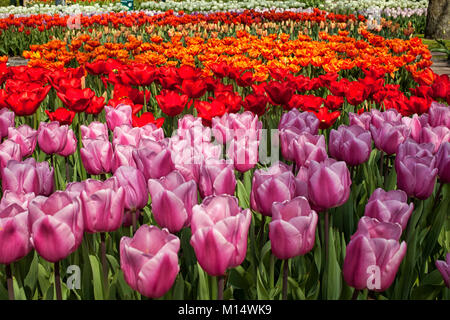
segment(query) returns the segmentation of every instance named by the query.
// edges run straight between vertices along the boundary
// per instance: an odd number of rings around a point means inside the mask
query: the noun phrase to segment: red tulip
[[[46,113],[51,121],[58,121],[60,125],[70,125],[72,122],[74,118],[75,114],[75,112],[67,110],[68,109],[63,108],[59,108],[52,112],[48,110],[45,110]]]
[[[86,110],[88,106],[95,94],[90,88],[81,89],[71,88],[67,88],[65,92],[56,92],[57,96],[61,99],[64,105],[70,110],[76,112],[82,112]]]
[[[202,97],[205,93],[207,88],[206,85],[205,81],[203,79],[200,79],[196,80],[183,80],[182,85],[182,92],[190,98],[195,99]]]
[[[173,117],[181,113],[184,109],[186,105],[189,98],[187,95],[180,95],[174,91],[162,90],[160,95],[156,95],[156,99],[160,108],[161,108],[162,112],[169,116]]]
[[[37,90],[16,92],[11,94],[6,98],[6,102],[10,108],[16,115],[21,116],[26,116],[34,114],[43,100],[44,100],[51,88],[49,85],[45,87],[41,87]]]
[[[165,119],[161,118],[155,119],[152,113],[150,112],[144,112],[140,117],[133,115],[132,116],[132,123],[133,127],[142,127],[148,124],[155,124],[158,128],[162,127],[163,124]]]
[[[330,113],[328,112],[328,108],[324,107],[318,109],[318,111],[313,113],[316,115],[320,122],[319,127],[321,129],[326,129],[332,126],[340,115],[340,111],[335,111]]]

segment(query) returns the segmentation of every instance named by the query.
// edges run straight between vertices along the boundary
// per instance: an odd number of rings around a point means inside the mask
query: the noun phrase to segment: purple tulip
[[[427,148],[426,144],[419,145],[412,140],[408,140],[399,146],[398,150],[398,154],[395,160],[395,166],[397,174],[397,188],[405,191],[408,196],[414,196],[420,199],[427,199],[432,194],[436,180],[438,169],[435,167],[436,163],[436,159]]]
[[[439,127],[426,127],[422,128],[420,136],[420,143],[432,143],[434,147],[433,152],[433,154],[437,152],[441,144],[445,142],[450,142],[450,129],[446,127],[442,126],[437,126]]]
[[[108,129],[105,123],[98,122],[94,121],[89,124],[89,126],[82,125],[80,126],[83,143],[84,145],[84,140],[93,140],[100,139],[106,141],[110,140],[109,139]]]
[[[22,207],[20,204],[13,202],[8,203],[2,199],[0,206],[0,264],[9,264],[19,260],[26,256],[31,251],[32,247],[30,241],[30,236],[28,226],[28,210],[26,206]]]
[[[137,149],[136,148],[132,146],[128,145],[115,145],[114,150],[113,157],[111,167],[112,165],[112,172],[115,173],[118,168],[122,166],[130,166],[136,168],[137,166],[135,161],[133,157],[133,151]]]
[[[345,162],[341,161],[338,162],[333,159],[328,159],[320,163],[313,161],[311,161],[308,171],[308,200],[312,203],[312,208],[317,211],[322,212],[334,207],[337,207],[343,204],[348,200],[350,193],[350,189],[351,183],[350,174]]]
[[[301,130],[295,127],[286,127],[288,128],[284,128],[279,131],[279,137],[281,148],[282,155],[285,159],[289,161],[293,161],[295,158],[295,151],[296,147],[294,147],[294,143],[298,137],[302,134]]]
[[[31,165],[35,168],[38,176],[39,182],[39,192],[36,194],[39,195],[48,196],[54,192],[54,168],[50,166],[48,162],[46,161],[41,162],[37,162],[34,158],[27,158],[23,163]]]
[[[363,216],[359,221],[358,225],[357,232],[351,236],[351,239],[358,237],[360,234],[368,238],[378,238],[399,240],[401,236],[403,230],[400,224],[386,221],[381,221],[376,218],[374,218],[367,216]]]
[[[229,158],[233,160],[234,165],[235,169],[241,172],[245,172],[251,169],[255,166],[258,161],[258,154],[259,142],[257,139],[253,139],[248,136],[244,136],[232,140],[229,145],[227,149],[227,154]]]
[[[200,174],[198,187],[202,198],[213,195],[217,195],[224,194],[234,195],[236,184],[236,180],[233,165],[229,163],[222,159],[221,161],[216,161],[212,163],[203,163],[200,168]]]
[[[3,192],[7,190],[17,193],[29,193],[31,192],[37,195],[40,193],[40,186],[39,177],[35,167],[29,164],[12,160],[7,163],[7,165],[2,171],[2,188]]]
[[[8,128],[10,127],[14,127],[15,125],[15,117],[14,112],[13,112],[6,108],[2,108],[4,109],[0,109],[0,140],[5,137],[8,136]]]
[[[39,127],[37,139],[39,144],[40,149],[49,155],[57,153],[63,150],[66,144],[68,133],[68,126],[66,125],[60,126],[59,122],[54,121],[49,123],[41,122]]]
[[[359,165],[369,160],[372,149],[371,145],[372,141],[370,132],[356,125],[350,126],[341,125],[337,130],[332,129],[330,133],[329,151],[331,156],[336,159],[344,161],[351,166]]]
[[[344,278],[347,284],[359,290],[367,288],[378,292],[385,291],[393,282],[398,269],[406,253],[406,242],[399,244],[398,240],[393,239],[375,238],[370,238],[361,234],[353,238],[348,245],[346,249],[346,254],[343,266],[343,272]]]
[[[141,129],[138,127],[134,128],[130,126],[126,125],[121,125],[123,126],[119,126],[115,127],[113,137],[113,146],[120,145],[130,145],[134,147],[138,147],[141,136]]]
[[[141,139],[149,139],[155,141],[159,141],[164,139],[164,133],[163,128],[159,128],[155,126],[157,125],[152,124],[148,124],[140,128],[141,132]]]
[[[308,167],[311,161],[321,162],[328,158],[326,148],[325,137],[322,135],[312,135],[307,132],[303,132],[294,140],[292,144],[293,148],[294,159],[298,167],[304,166]]]
[[[75,153],[77,149],[77,142],[78,142],[72,129],[69,129],[67,133],[67,139],[64,148],[60,151],[56,153],[61,156],[66,157]]]
[[[27,125],[21,125],[20,127],[14,128],[10,127],[8,130],[8,138],[19,145],[20,145],[22,157],[26,157],[31,155],[34,151],[36,146],[37,140],[37,130],[33,130],[32,128]]]
[[[46,260],[52,262],[56,262],[62,260],[75,251],[82,242],[84,230],[83,217],[80,208],[80,202],[79,198],[72,198],[65,192],[61,191],[57,191],[49,197],[39,196],[30,202],[28,222],[31,233],[31,238],[32,244],[36,251]]]
[[[316,116],[309,112],[301,112],[297,109],[291,109],[290,111],[282,115],[279,123],[278,128],[280,131],[284,129],[291,128],[295,128],[299,130],[299,132],[307,132],[313,135],[317,135],[319,127],[319,121]]]
[[[214,117],[212,120],[212,130],[217,142],[224,144],[229,142],[236,137],[240,137],[244,135],[249,136],[250,139],[256,140],[260,140],[262,126],[262,122],[258,120],[258,116],[249,111],[247,111],[240,114],[236,113],[226,113],[221,117]]]
[[[401,125],[402,123],[402,116],[396,109],[392,108],[382,111],[373,108],[371,111],[372,116],[371,117],[371,125],[375,126],[378,129],[382,127],[387,123],[388,123],[393,126]]]
[[[90,140],[80,151],[81,159],[86,170],[88,174],[97,175],[111,172],[112,166],[113,152],[111,143],[99,139],[94,140]]]
[[[248,235],[251,219],[251,213],[249,209],[241,211],[239,207],[237,198],[227,195],[219,195],[205,198],[202,204],[194,206],[191,224],[192,236],[190,242],[194,249],[198,261],[200,265],[209,275],[216,276],[224,275],[227,268],[234,268],[242,263],[246,256]]]
[[[133,158],[135,162],[137,167],[145,176],[146,180],[151,179],[158,179],[168,174],[175,169],[174,162],[173,164],[172,159],[171,152],[160,142],[152,142],[152,147],[137,149],[133,150]]]
[[[83,216],[85,223],[85,230],[90,233],[115,231],[120,227],[123,219],[125,200],[125,191],[123,187],[120,187],[117,178],[113,177],[104,181],[100,181],[89,179],[85,181],[84,189],[80,194]]]
[[[21,151],[20,145],[17,144],[11,140],[7,139],[2,143],[0,145],[0,170],[6,166],[8,162],[8,161],[13,160],[20,161],[22,160]]]
[[[171,232],[178,232],[184,227],[190,224],[192,213],[192,208],[197,202],[197,190],[195,182],[191,180],[186,181],[178,171],[173,171],[159,180],[155,179],[149,179],[148,184],[148,188],[151,195],[152,207],[152,211],[156,221],[160,226],[166,228]]]
[[[428,119],[428,123],[433,127],[444,126],[450,129],[450,110],[448,106],[443,104],[438,103],[434,101],[433,101],[430,106],[428,114],[429,115]]]
[[[446,257],[446,261],[436,260],[435,264],[437,268],[441,274],[444,280],[445,285],[449,288],[450,288],[450,253],[447,253]]]
[[[172,286],[179,271],[178,258],[178,253],[180,246],[180,242],[179,238],[171,234],[165,229],[161,230],[154,226],[143,225],[138,229],[133,238],[123,237],[120,242],[120,263],[124,276],[126,282],[132,289],[149,298],[158,298],[164,295]]]
[[[281,162],[277,162],[267,170],[255,170],[252,182],[252,188],[250,196],[251,208],[265,216],[272,216],[272,204],[275,202],[282,202],[286,200],[290,200],[295,197],[296,186],[295,179],[290,167]]]
[[[307,199],[303,197],[296,197],[296,198],[282,202],[273,203],[272,214],[272,220],[269,225],[269,236],[271,244],[272,252],[278,259],[286,259],[305,254],[312,250],[315,240],[315,235],[318,218],[317,213],[311,209]]]
[[[438,175],[441,181],[441,183],[450,183],[450,142],[444,142],[446,143],[442,143],[436,155],[436,158],[437,162],[436,166],[438,169]]]
[[[130,105],[119,104],[116,108],[105,106],[105,111],[106,121],[108,128],[113,132],[117,126],[126,125],[132,126],[132,109]]]
[[[398,223],[402,228],[404,230],[413,211],[414,207],[413,203],[408,204],[407,202],[408,198],[406,193],[401,190],[384,191],[384,190],[378,187],[371,195],[365,208],[365,216],[375,218],[381,221],[385,222]]]
[[[359,115],[355,113],[349,112],[349,126],[354,126],[356,125],[367,131],[369,131],[372,117],[372,113],[370,112],[365,112]]]
[[[16,204],[20,206],[24,209],[28,209],[28,205],[30,201],[34,199],[36,195],[33,193],[17,193],[7,190],[3,193],[3,197],[1,198],[0,205],[0,212],[9,206],[13,204]]]
[[[373,125],[370,126],[370,131],[372,135],[373,140],[377,149],[385,152],[386,154],[391,155],[396,153],[399,145],[405,141],[408,137],[410,133],[410,129],[404,125],[395,125],[395,126],[388,122],[383,122],[379,128],[378,128]]]
[[[123,187],[125,192],[125,201],[124,205],[125,209],[131,211],[135,211],[143,208],[147,205],[148,199],[148,194],[146,181],[144,175],[140,171],[135,168],[127,166],[122,166],[117,169],[114,175],[117,179],[119,186]]]
[[[420,137],[422,129],[422,124],[418,115],[414,114],[412,118],[410,117],[403,117],[402,119],[402,123],[407,126],[410,131],[410,137],[417,142],[420,142]]]

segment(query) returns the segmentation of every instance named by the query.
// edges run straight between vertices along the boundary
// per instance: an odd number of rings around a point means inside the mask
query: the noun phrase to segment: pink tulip
[[[400,224],[385,221],[381,221],[375,218],[367,216],[363,216],[359,221],[358,225],[357,232],[351,236],[351,239],[358,237],[360,234],[368,238],[378,238],[399,240],[401,236],[402,232],[402,228]]]
[[[126,125],[121,125],[123,126],[116,126],[114,130],[113,139],[113,146],[120,145],[129,145],[135,147],[139,146],[139,142],[141,137],[141,128],[138,127],[134,128],[130,126]]]
[[[120,187],[117,178],[113,177],[105,181],[99,181],[90,179],[86,181],[84,186],[85,188],[80,194],[83,216],[85,223],[85,231],[90,233],[101,232],[108,232],[117,230],[121,225],[123,219],[125,202],[125,191],[123,187]]]
[[[410,133],[410,129],[406,126],[402,124],[400,125],[393,125],[389,122],[385,122],[379,125],[382,125],[378,128],[373,125],[370,126],[370,131],[372,135],[373,140],[377,149],[385,152],[386,154],[391,155],[396,153],[399,145],[405,141],[408,137]]]
[[[280,131],[287,128],[295,128],[299,130],[299,132],[308,132],[313,135],[317,135],[319,127],[319,122],[318,118],[309,112],[301,112],[297,109],[291,109],[290,111],[282,115],[279,123],[278,128]]]
[[[362,235],[358,235],[351,240],[346,249],[346,254],[343,266],[343,272],[344,278],[347,284],[359,290],[367,288],[378,292],[387,290],[393,282],[398,269],[406,253],[406,242],[399,244],[398,240],[379,238],[372,238]]]
[[[65,192],[61,191],[57,191],[49,197],[38,196],[30,202],[28,222],[31,233],[31,241],[33,246],[40,255],[46,260],[52,262],[56,262],[62,260],[75,251],[82,242],[84,230],[83,217],[80,208],[80,202],[79,198],[72,198]]]
[[[273,164],[268,170],[255,170],[252,182],[252,188],[250,196],[251,208],[265,216],[272,216],[272,204],[275,202],[282,202],[286,200],[291,200],[295,195],[295,178],[289,166],[281,162]]]
[[[247,111],[240,114],[234,113],[226,113],[221,117],[214,117],[212,120],[212,130],[217,142],[224,144],[229,142],[236,137],[241,137],[244,135],[249,136],[250,139],[260,140],[262,126],[262,122],[258,120],[258,116],[249,111]]]
[[[2,171],[2,188],[3,192],[7,190],[17,193],[29,193],[40,194],[40,186],[39,177],[37,171],[35,167],[29,164],[12,160],[7,163],[7,165]]]
[[[441,181],[441,183],[450,183],[450,142],[444,142],[446,143],[442,143],[436,155],[436,159],[437,161],[436,166],[438,169],[438,175]]]
[[[35,168],[38,176],[39,182],[39,191],[38,195],[48,196],[53,193],[54,189],[54,168],[49,166],[48,161],[38,162],[33,158],[27,158],[23,163],[31,165]]]
[[[67,138],[65,146],[62,150],[57,153],[57,154],[61,156],[66,157],[75,153],[77,149],[77,139],[76,139],[74,131],[71,129],[69,129],[67,133]]]
[[[126,166],[121,166],[116,171],[114,175],[117,179],[119,186],[123,187],[125,194],[125,201],[124,205],[127,210],[131,211],[135,211],[143,208],[147,205],[148,199],[148,194],[146,181],[143,174],[135,168]]]
[[[371,195],[365,208],[365,216],[375,218],[381,221],[386,222],[397,223],[402,226],[403,231],[406,227],[415,205],[412,203],[408,205],[407,200],[407,194],[401,190],[392,190],[387,192],[380,188],[378,188]]]
[[[170,232],[178,232],[184,227],[190,224],[192,213],[192,208],[197,202],[197,190],[195,182],[191,180],[186,181],[178,171],[173,171],[159,180],[155,179],[149,179],[148,184],[148,188],[151,195],[152,205],[152,211],[156,221],[160,226],[169,229]]]
[[[7,139],[2,143],[0,145],[0,170],[6,166],[8,162],[8,161],[13,160],[20,161],[22,160],[21,151],[20,145],[17,144],[11,140]]]
[[[348,117],[349,115],[349,126],[353,126],[356,125],[367,131],[369,130],[372,117],[372,113],[370,112],[365,112],[359,115],[355,113],[349,112]]]
[[[446,261],[436,260],[435,264],[437,268],[441,274],[444,280],[445,285],[449,288],[450,288],[450,253],[447,253],[446,257]]]
[[[330,133],[329,151],[331,156],[336,159],[344,161],[351,166],[359,165],[369,160],[372,149],[372,141],[370,132],[367,131],[358,126],[349,126],[342,125],[336,130],[332,129]]]
[[[313,209],[320,212],[325,211],[330,208],[337,207],[343,204],[348,200],[350,193],[351,180],[349,171],[344,161],[337,162],[333,159],[328,159],[321,163],[311,161],[308,171],[308,200],[311,202]]]
[[[420,137],[422,129],[422,124],[418,115],[414,114],[412,118],[410,117],[403,117],[402,119],[402,123],[405,124],[410,131],[410,137],[416,141],[416,142],[420,142]]]
[[[103,140],[98,139],[96,140],[91,140],[86,143],[85,147],[80,150],[81,159],[86,170],[88,174],[97,175],[111,172],[112,161],[113,157],[113,152],[111,143]]]
[[[446,127],[442,126],[437,126],[439,127],[426,127],[422,128],[420,136],[420,143],[432,143],[434,147],[433,152],[433,154],[437,152],[441,144],[445,142],[450,142],[450,129]]]
[[[171,152],[159,142],[154,142],[151,148],[145,148],[133,150],[133,158],[135,162],[137,167],[144,175],[146,180],[151,179],[158,179],[168,174],[175,169],[175,167],[172,161]]]
[[[33,129],[27,125],[21,125],[20,127],[16,128],[9,127],[8,132],[8,138],[19,145],[20,145],[22,157],[26,157],[31,155],[34,151],[36,146],[37,140],[37,131]]]
[[[272,214],[272,220],[269,225],[269,236],[271,243],[272,252],[278,259],[288,259],[296,256],[303,255],[312,250],[315,240],[315,235],[318,218],[317,213],[311,209],[307,199],[303,197],[298,197],[282,202],[277,202],[273,203]]]
[[[388,123],[392,126],[402,125],[402,116],[396,109],[392,108],[382,111],[381,111],[374,108],[371,111],[372,116],[371,117],[371,125],[378,129],[384,126],[384,124]]]
[[[136,168],[137,166],[135,161],[133,157],[133,151],[137,149],[136,148],[132,146],[128,145],[116,145],[114,148],[113,158],[111,166],[112,166],[112,172],[115,173],[118,168],[122,166],[130,166]]]
[[[191,224],[192,234],[190,242],[194,249],[198,261],[201,267],[209,274],[213,276],[217,276],[224,275],[227,268],[232,268],[241,264],[245,258],[247,249],[247,237],[251,219],[251,213],[249,209],[241,211],[239,207],[237,198],[227,195],[219,195],[205,198],[202,204],[194,206]]]
[[[295,157],[295,152],[296,148],[294,145],[294,143],[298,137],[302,134],[301,130],[295,127],[287,127],[289,128],[284,128],[280,130],[279,134],[279,138],[280,142],[282,155],[286,160],[290,161],[294,161]]]
[[[93,140],[100,139],[105,141],[109,141],[108,129],[105,123],[98,122],[94,121],[89,124],[89,126],[82,125],[80,126],[82,137],[83,143],[84,145],[84,140]]]
[[[119,104],[116,108],[105,106],[106,122],[108,127],[112,132],[117,126],[126,125],[132,126],[132,109],[130,105]]]
[[[158,298],[164,295],[172,286],[179,271],[178,259],[177,255],[180,247],[180,242],[179,238],[171,234],[165,229],[161,230],[154,226],[143,225],[138,229],[133,238],[123,237],[120,242],[120,263],[124,276],[126,282],[132,289],[149,298]]]
[[[450,129],[450,110],[448,106],[444,104],[436,103],[438,102],[433,101],[430,106],[428,114],[429,115],[428,122],[432,127],[444,126]]]
[[[201,165],[200,170],[199,184],[198,185],[201,197],[204,198],[208,196],[213,195],[225,194],[234,195],[236,184],[236,180],[233,165],[229,163],[222,159],[211,163],[205,163]]]
[[[28,206],[29,202],[35,198],[35,194],[33,193],[17,193],[7,190],[3,193],[3,196],[0,202],[0,212],[9,206],[13,204],[16,204],[20,206],[24,209],[28,209]]]
[[[234,166],[237,170],[241,172],[245,172],[253,168],[257,164],[258,160],[258,155],[259,141],[251,138],[247,136],[242,137],[238,138],[231,141],[227,149],[227,154],[229,158],[233,160]]]
[[[304,132],[299,135],[293,142],[293,148],[294,159],[298,167],[303,166],[308,167],[311,161],[321,162],[328,158],[326,148],[325,137],[322,135],[312,135],[308,132]]]
[[[0,109],[0,140],[5,137],[8,136],[8,128],[10,127],[14,127],[15,123],[15,119],[14,112],[13,112],[6,108],[2,108],[4,109]]]
[[[54,121],[49,123],[41,122],[39,127],[37,139],[41,150],[50,155],[63,151],[66,144],[68,133],[68,126],[66,125],[60,126],[59,122]]]
[[[157,126],[155,125],[150,123],[140,128],[141,130],[141,139],[148,139],[156,141],[159,141],[164,139],[164,132],[162,128],[155,127]]]
[[[2,199],[0,206],[0,264],[9,264],[19,260],[26,256],[31,251],[32,247],[30,241],[30,236],[28,226],[28,209],[23,207],[19,204],[12,202],[8,204]]]

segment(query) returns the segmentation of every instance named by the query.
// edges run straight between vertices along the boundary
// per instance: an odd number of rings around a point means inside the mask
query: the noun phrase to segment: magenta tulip
[[[60,151],[56,153],[61,156],[66,157],[75,153],[77,149],[77,139],[76,139],[74,131],[71,129],[69,129],[67,133],[67,139],[64,148]]]
[[[420,136],[420,143],[430,143],[434,145],[433,153],[437,152],[441,144],[445,142],[450,142],[450,129],[444,126],[432,127],[427,126],[427,127],[422,128]]]
[[[146,181],[144,175],[140,171],[135,168],[127,166],[121,166],[115,171],[114,175],[117,179],[119,185],[124,188],[125,194],[125,200],[124,205],[126,210],[135,211],[143,208],[147,205],[148,199],[148,194]]]
[[[296,187],[295,178],[290,167],[281,162],[273,164],[268,170],[255,170],[252,182],[252,188],[250,196],[251,208],[265,216],[272,216],[272,204],[275,202],[282,202],[286,200],[291,200],[295,195]]]
[[[251,139],[260,140],[262,126],[262,122],[258,120],[258,116],[249,111],[247,111],[240,114],[236,113],[226,113],[221,117],[214,117],[212,120],[212,130],[217,142],[224,144],[229,142],[236,137],[240,137],[246,134]]]
[[[351,180],[349,171],[344,161],[338,162],[333,159],[328,159],[320,163],[312,161],[308,169],[308,199],[311,203],[313,209],[320,212],[325,211],[330,208],[337,207],[343,204],[348,200],[350,193]]]
[[[48,196],[53,193],[54,189],[54,168],[50,166],[48,162],[46,161],[41,162],[37,162],[34,158],[27,158],[23,163],[31,165],[35,168],[38,176],[39,182],[39,192],[36,194],[39,195]]]
[[[279,123],[278,128],[280,131],[287,128],[295,128],[299,130],[299,132],[308,132],[313,135],[315,135],[318,133],[319,125],[319,121],[317,117],[313,114],[309,112],[301,112],[297,109],[291,109],[290,111],[282,115]]]
[[[81,125],[80,127],[82,136],[82,140],[91,140],[102,139],[100,140],[108,141],[109,138],[108,131],[106,124],[99,122],[94,121],[89,124],[89,126]]]
[[[80,151],[81,159],[86,170],[88,174],[97,175],[111,172],[112,166],[113,152],[111,143],[100,139],[90,140]]]
[[[19,145],[20,145],[22,157],[26,157],[31,155],[34,151],[36,146],[37,140],[37,130],[33,130],[32,128],[27,125],[22,125],[17,128],[10,127],[8,130],[8,138]]]
[[[355,113],[349,112],[348,117],[349,115],[349,126],[358,126],[367,131],[371,128],[370,127],[372,117],[372,113],[370,112],[365,112],[359,115]]]
[[[149,298],[158,298],[164,295],[172,286],[179,271],[178,258],[178,253],[180,246],[180,242],[179,238],[171,234],[165,229],[161,230],[154,226],[143,225],[138,229],[133,238],[123,237],[120,242],[120,263],[124,276],[126,282],[132,289]]]
[[[253,168],[257,164],[258,160],[258,155],[259,141],[248,136],[244,136],[233,140],[229,143],[227,150],[227,154],[229,158],[233,160],[234,165],[235,169],[241,172],[245,172]]]
[[[116,108],[105,106],[105,111],[106,121],[108,128],[113,132],[117,126],[126,125],[132,126],[132,109],[130,105],[119,104]]]
[[[441,183],[450,183],[450,142],[444,142],[446,143],[442,143],[436,155],[436,159],[437,161],[436,166],[438,169],[438,175],[441,181]]]
[[[151,179],[157,179],[162,177],[168,174],[175,169],[172,159],[171,152],[159,142],[153,142],[152,147],[150,147],[133,150],[133,158],[135,162],[137,167],[145,176],[146,180]]]
[[[296,198],[282,202],[273,203],[272,214],[272,220],[269,225],[269,236],[271,244],[272,253],[279,259],[288,259],[297,256],[306,254],[313,248],[315,240],[315,235],[318,218],[317,213],[311,209],[307,199],[303,197],[296,197]]]
[[[60,126],[59,122],[55,121],[49,123],[41,122],[39,127],[37,139],[41,150],[50,155],[60,152],[63,150],[66,144],[68,133],[68,126],[66,125]]]
[[[0,140],[5,137],[8,136],[8,128],[10,127],[14,127],[15,123],[15,119],[14,112],[13,112],[6,108],[2,108],[4,109],[0,109]]]
[[[80,194],[83,216],[85,223],[85,230],[90,233],[115,231],[120,227],[123,219],[125,202],[125,192],[124,188],[120,187],[117,178],[113,177],[105,181],[99,181],[90,179],[85,182],[84,189]]]
[[[391,155],[396,153],[399,145],[405,141],[408,137],[410,133],[410,129],[406,126],[402,124],[400,125],[393,125],[389,122],[385,122],[378,128],[373,125],[370,126],[370,131],[372,135],[373,140],[377,149],[385,152],[386,154]]]
[[[446,261],[436,260],[435,264],[437,268],[441,274],[444,280],[445,285],[449,288],[450,288],[450,253],[447,253],[446,257]]]
[[[312,135],[307,132],[302,132],[292,143],[293,148],[294,160],[298,167],[303,166],[308,167],[311,161],[321,162],[327,159],[328,157],[326,149],[325,137],[322,135]]]
[[[444,126],[450,129],[450,110],[448,106],[444,104],[436,103],[438,102],[433,101],[430,106],[428,114],[429,115],[428,119],[428,123],[433,127]]]
[[[65,192],[61,191],[57,191],[49,197],[39,196],[30,202],[28,222],[31,233],[31,242],[36,251],[46,260],[52,262],[56,262],[62,260],[75,251],[82,242],[84,230],[83,217],[80,208],[80,202],[79,198],[72,198]]]
[[[375,218],[381,221],[385,222],[398,223],[402,228],[404,230],[413,211],[414,207],[413,202],[408,205],[407,200],[408,198],[406,193],[401,190],[384,191],[384,190],[378,187],[371,195],[365,208],[365,216]]]
[[[2,171],[2,188],[3,192],[7,190],[17,193],[29,193],[31,192],[37,195],[40,193],[40,186],[39,177],[35,167],[29,164],[12,160],[7,163],[7,165]]]
[[[239,208],[237,198],[227,195],[219,195],[205,198],[202,204],[194,206],[191,224],[192,234],[190,242],[194,249],[198,261],[201,267],[209,274],[213,276],[220,276],[225,274],[226,269],[235,267],[241,264],[246,257],[248,235],[251,219],[251,213],[249,209],[243,210]]]
[[[118,168],[122,166],[130,166],[136,168],[137,166],[133,157],[133,152],[136,148],[132,146],[128,145],[116,145],[114,148],[113,158],[111,164],[112,168],[111,168],[113,173],[115,173]]]
[[[21,161],[22,159],[21,150],[20,145],[17,144],[11,140],[7,139],[7,140],[0,144],[0,170],[6,166],[8,162],[8,161],[12,160]]]
[[[149,179],[148,184],[148,188],[151,195],[152,207],[152,211],[156,221],[160,226],[166,228],[171,232],[178,232],[184,227],[190,224],[192,213],[192,208],[197,202],[197,190],[195,182],[191,180],[186,181],[178,171],[173,171],[166,176],[159,179]]]
[[[351,239],[358,237],[360,234],[368,238],[378,238],[399,240],[401,236],[403,230],[400,224],[385,221],[381,221],[376,218],[373,218],[368,216],[364,216],[359,220],[358,227],[356,233],[351,236]]]
[[[201,165],[200,170],[200,174],[198,187],[202,198],[212,195],[227,194],[234,195],[236,184],[236,180],[233,165],[229,163],[222,159],[212,163],[205,163]]]
[[[134,128],[127,125],[123,125],[121,126],[116,126],[114,130],[113,137],[113,146],[120,145],[130,145],[134,147],[138,147],[141,136],[141,129],[138,127]]]
[[[367,288],[378,292],[385,291],[393,282],[398,269],[406,253],[406,242],[399,244],[398,240],[379,238],[370,238],[363,235],[358,235],[351,240],[346,249],[346,254],[343,266],[343,272],[344,278],[347,284],[359,290]]]
[[[353,166],[359,165],[369,160],[372,149],[372,141],[370,132],[356,125],[350,126],[341,125],[337,130],[332,129],[330,133],[329,152],[332,157],[338,160],[345,161],[348,165]]]

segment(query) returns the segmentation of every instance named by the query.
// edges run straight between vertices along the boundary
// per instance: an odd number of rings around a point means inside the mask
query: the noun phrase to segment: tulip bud
[[[19,145],[20,145],[22,157],[27,157],[31,155],[34,151],[36,146],[37,138],[37,130],[33,130],[32,128],[27,125],[22,125],[16,129],[12,127],[8,128],[8,138]]]
[[[12,160],[21,161],[22,159],[20,145],[17,144],[11,140],[8,139],[4,141],[4,142],[0,144],[0,170],[6,166],[8,162],[8,161]]]
[[[15,119],[14,112],[13,112],[6,108],[2,108],[4,109],[0,109],[0,140],[5,137],[8,136],[8,128],[13,127],[14,127],[15,123]]]
[[[37,139],[41,150],[50,155],[63,151],[64,147],[65,147],[68,135],[68,125],[60,126],[59,122],[55,121],[49,123],[41,122],[39,127]]]
[[[438,175],[441,181],[441,183],[450,183],[450,142],[445,142],[443,143],[442,143],[436,155],[437,162],[436,166],[438,169]]]
[[[322,135],[312,135],[306,132],[302,132],[297,138],[293,140],[292,145],[293,149],[294,159],[298,167],[304,166],[308,167],[311,161],[321,162],[327,159],[328,157],[326,149],[325,137]]]
[[[223,160],[221,161],[216,161],[212,163],[203,163],[200,168],[200,172],[199,183],[198,185],[201,197],[204,198],[211,195],[216,195],[225,194],[234,195],[236,184],[236,180],[233,165]]]
[[[117,126],[126,125],[132,126],[132,110],[131,106],[121,104],[115,108],[107,106],[105,106],[106,121],[109,129],[113,132]]]
[[[338,160],[344,161],[351,166],[359,165],[369,160],[372,149],[372,141],[370,132],[367,131],[356,125],[350,127],[342,125],[336,130],[332,129],[330,133],[329,151],[331,156]]]
[[[444,280],[445,285],[449,288],[450,288],[450,253],[447,253],[446,257],[446,261],[437,260],[435,263],[435,264],[437,268],[441,274]]]
[[[110,142],[106,142],[103,140],[97,139],[95,140],[91,140],[88,142],[86,141],[85,147],[80,150],[81,159],[86,170],[89,174],[96,175],[107,173],[111,172],[111,166],[113,157],[113,153],[112,146]]]

